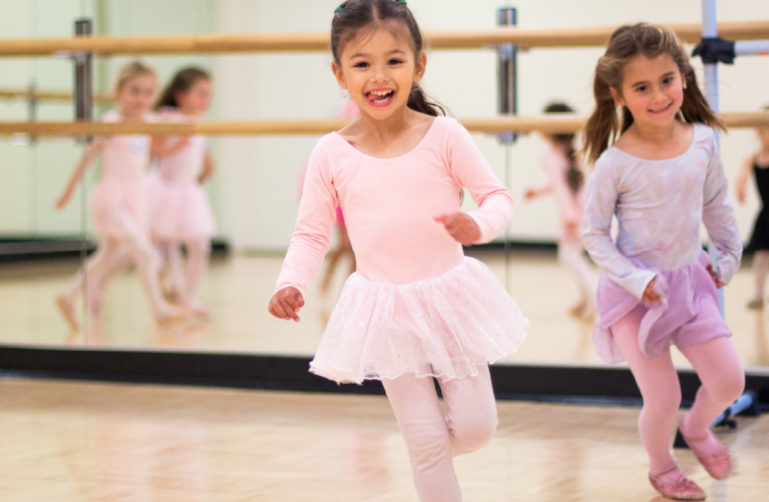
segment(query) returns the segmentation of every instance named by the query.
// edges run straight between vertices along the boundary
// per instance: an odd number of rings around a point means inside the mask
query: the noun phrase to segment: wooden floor
[[[29,380],[0,379],[0,500],[11,502],[195,502],[266,501],[285,502],[416,502],[405,449],[384,397],[286,393],[203,388]],[[500,426],[496,437],[481,451],[455,459],[466,502],[531,501],[629,502],[661,500],[646,482],[646,459],[635,430],[638,409],[628,408],[499,401]],[[682,468],[706,489],[710,501],[755,502],[769,500],[769,415],[757,418],[740,418],[737,430],[718,433],[739,461],[736,473],[726,481],[712,481],[687,450],[675,451]]]
[[[130,272],[119,276],[108,289],[101,326],[91,323],[81,332],[70,332],[54,307],[52,299],[73,275],[79,264],[73,261],[24,265],[6,264],[0,265],[0,316],[4,321],[0,343],[147,348],[174,350],[216,351],[310,356],[316,348],[324,327],[325,320],[344,279],[344,266],[340,267],[332,293],[325,298],[318,292],[317,281],[309,290],[301,324],[291,323],[271,318],[266,309],[282,259],[282,255],[254,256],[236,254],[230,258],[213,260],[204,285],[203,298],[216,312],[210,322],[194,322],[161,329],[154,327],[145,297],[135,275]],[[566,312],[578,295],[571,277],[556,261],[553,253],[513,253],[507,262],[502,251],[474,250],[474,254],[488,264],[501,280],[508,283],[510,291],[531,323],[528,337],[519,350],[507,362],[570,364],[603,364],[593,350],[592,326],[568,317]],[[748,268],[743,268],[726,291],[726,318],[735,335],[735,342],[746,366],[769,371],[769,339],[766,331],[769,311],[747,311],[744,305],[752,291],[752,277]],[[674,350],[674,362],[685,367],[686,361]]]

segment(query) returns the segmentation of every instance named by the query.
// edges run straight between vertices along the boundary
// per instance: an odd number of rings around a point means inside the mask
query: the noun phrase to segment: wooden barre
[[[73,99],[72,93],[67,91],[39,91],[35,89],[12,89],[0,89],[0,99],[48,101],[54,102],[71,103]],[[114,96],[106,94],[92,96],[94,103],[103,104],[107,104],[116,102]]]
[[[339,129],[349,122],[345,120],[294,120],[290,121],[208,122],[194,124],[186,123],[144,123],[62,122],[0,122],[0,136],[26,134],[38,136],[100,136],[133,134],[162,135],[246,136],[259,135],[320,135]],[[488,118],[468,118],[459,120],[470,132],[485,133],[516,132],[523,133],[535,131],[548,133],[575,132],[583,128],[586,118],[579,116],[561,116],[557,117],[543,116],[500,116]],[[729,127],[738,128],[751,128],[761,126],[769,126],[769,112],[747,112],[743,113],[723,113],[719,115]]]
[[[122,54],[167,54],[285,52],[324,52],[329,50],[328,33],[295,33],[291,34],[213,34],[178,36],[149,36],[121,37],[107,36],[27,39],[0,39],[0,56],[35,56],[91,52],[101,55]],[[516,44],[522,48],[535,47],[584,47],[605,45],[616,26],[596,26],[598,27],[538,28],[504,27],[486,30],[462,31],[426,31],[425,36],[428,49],[477,49],[504,44]],[[769,20],[718,23],[719,37],[732,40],[752,40],[769,38]],[[702,29],[699,23],[678,23],[664,25],[675,31],[684,42],[700,41]]]

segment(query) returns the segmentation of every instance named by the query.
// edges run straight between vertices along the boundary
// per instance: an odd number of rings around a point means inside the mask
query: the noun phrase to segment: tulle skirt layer
[[[732,336],[720,312],[720,303],[716,287],[706,267],[710,263],[707,254],[703,250],[697,262],[676,270],[656,272],[655,290],[662,299],[652,304],[646,305],[603,273],[600,278],[597,291],[597,309],[600,316],[593,338],[598,356],[610,363],[617,363],[625,359],[612,337],[610,327],[640,305],[646,309],[639,327],[638,340],[640,352],[649,357],[655,357],[667,351],[671,345],[682,346],[695,345],[722,336]],[[635,262],[639,267],[641,262]]]
[[[208,199],[203,189],[195,183],[185,184],[173,184],[166,182],[157,174],[153,173],[147,177],[146,184],[149,206],[152,216],[150,224],[152,234],[155,239],[180,242],[189,240],[208,239],[213,235],[215,226],[213,215]]]
[[[147,236],[149,225],[145,194],[141,184],[133,185],[122,182],[115,182],[102,180],[94,186],[89,198],[89,207],[95,231],[99,236],[116,239],[124,239],[133,237],[138,234]]]
[[[479,261],[465,256],[462,263],[438,277],[406,284],[373,283],[355,272],[349,277],[331,316],[310,369],[314,373],[340,383],[360,383],[366,379],[391,379],[407,373],[444,379],[462,378],[476,375],[478,366],[488,364],[514,352],[523,340],[528,322],[514,301],[489,269]]]

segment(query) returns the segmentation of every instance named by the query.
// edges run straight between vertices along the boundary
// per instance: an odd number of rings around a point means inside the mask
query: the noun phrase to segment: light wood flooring
[[[416,502],[406,451],[385,397],[288,393],[204,388],[13,379],[0,379],[0,500],[11,502],[311,502]],[[455,458],[456,467],[466,502],[554,502],[559,501],[602,502],[661,501],[646,480],[646,459],[635,430],[638,408],[512,402],[498,402],[500,425],[495,438],[479,452]],[[737,429],[718,433],[738,461],[736,473],[726,481],[712,481],[687,450],[675,450],[682,468],[706,489],[710,501],[756,502],[769,500],[769,415],[756,418],[740,418]]]

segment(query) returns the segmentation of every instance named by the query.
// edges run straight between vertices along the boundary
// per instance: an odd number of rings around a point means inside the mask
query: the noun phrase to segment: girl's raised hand
[[[276,292],[271,299],[269,305],[269,311],[272,315],[281,319],[299,321],[298,312],[304,304],[304,300],[300,291],[293,287],[289,286]]]
[[[448,233],[457,241],[464,245],[470,245],[478,241],[481,236],[481,232],[476,222],[469,216],[462,212],[454,212],[456,213],[444,214],[434,217],[435,221],[443,224]]]
[[[55,202],[55,206],[57,210],[61,210],[65,208],[71,198],[72,194],[71,190],[67,189]]]

